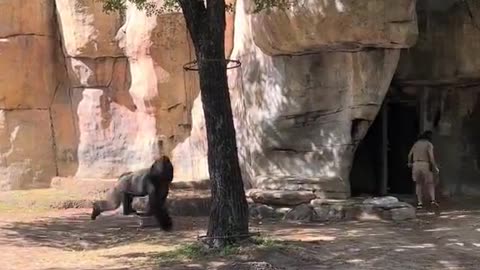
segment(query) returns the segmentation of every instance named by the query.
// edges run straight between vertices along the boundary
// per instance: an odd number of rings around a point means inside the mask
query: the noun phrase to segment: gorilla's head
[[[153,176],[168,178],[164,180],[172,181],[173,177],[173,166],[170,160],[167,156],[164,155],[159,158],[155,160],[150,169],[150,174]]]

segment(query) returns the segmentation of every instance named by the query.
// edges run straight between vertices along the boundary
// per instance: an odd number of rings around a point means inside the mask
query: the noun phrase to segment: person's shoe
[[[440,214],[440,208],[438,202],[434,201],[431,201],[431,207],[432,207],[435,214],[435,215],[439,216]]]
[[[422,203],[418,203],[416,207],[417,209],[418,210],[419,210],[423,208],[423,204]]]

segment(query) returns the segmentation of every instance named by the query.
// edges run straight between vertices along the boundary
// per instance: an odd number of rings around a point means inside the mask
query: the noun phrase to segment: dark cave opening
[[[350,179],[352,196],[369,195],[406,194],[414,194],[414,185],[411,179],[411,172],[407,165],[408,161],[407,159],[410,148],[416,140],[420,127],[419,114],[420,116],[419,107],[416,101],[409,100],[387,99],[368,131],[365,137],[360,143],[356,151],[350,175]]]

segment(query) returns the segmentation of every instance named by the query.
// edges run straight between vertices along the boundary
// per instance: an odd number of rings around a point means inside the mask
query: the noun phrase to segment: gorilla
[[[121,175],[113,188],[108,191],[106,199],[94,202],[90,219],[94,220],[103,212],[117,209],[123,203],[123,214],[126,215],[133,213],[144,216],[154,216],[163,230],[168,231],[172,229],[172,221],[165,204],[169,191],[170,184],[173,180],[173,175],[174,169],[169,157],[164,156],[154,161],[150,168],[148,168],[132,172],[127,172]],[[148,209],[146,214],[140,214],[132,209],[132,202],[134,197],[148,196]]]

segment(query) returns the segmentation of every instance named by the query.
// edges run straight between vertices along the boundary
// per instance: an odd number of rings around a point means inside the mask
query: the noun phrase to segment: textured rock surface
[[[57,69],[62,63],[59,51],[59,43],[55,37],[54,2],[49,0],[39,0],[37,1],[0,1],[1,14],[0,19],[0,166],[0,190],[15,189],[35,188],[48,186],[52,177],[56,175],[56,167],[54,155],[54,135],[52,131],[49,107],[59,86],[59,79]]]
[[[407,48],[415,44],[417,33],[417,26],[415,10],[415,0],[365,0],[361,1],[353,0],[327,0],[325,1],[300,1],[293,3],[289,9],[285,10],[276,9],[262,11],[252,16],[253,30],[253,37],[256,45],[269,55],[288,54],[301,54],[328,50],[357,51],[368,47],[383,48]],[[248,0],[246,4],[247,12],[252,13],[254,9],[254,1]]]
[[[480,1],[440,0],[442,1],[419,1],[417,5],[420,35],[417,44],[409,50],[403,51],[395,77],[395,83],[402,92],[409,92],[420,101],[425,111],[425,115],[420,119],[425,129],[432,129],[435,135],[434,142],[437,158],[442,170],[440,177],[440,187],[445,195],[471,195],[476,196],[480,194],[480,143],[478,139],[480,135],[480,89],[477,85],[480,81],[480,64],[478,54],[480,47]]]
[[[316,197],[312,192],[304,191],[295,191],[275,190],[277,191],[271,190],[266,190],[250,189],[247,194],[254,202],[259,203],[271,205],[282,205],[287,206],[298,205],[309,202]]]
[[[58,136],[59,171],[61,175],[74,175],[78,177],[114,177],[125,171],[146,167],[159,152],[169,154],[177,142],[182,141],[188,133],[189,100],[194,100],[188,95],[195,95],[198,90],[192,86],[197,84],[192,74],[185,77],[181,66],[192,59],[189,42],[183,19],[180,14],[151,17],[131,6],[126,10],[125,19],[117,14],[108,15],[103,13],[101,3],[92,0],[80,2],[72,1],[57,1],[57,8],[61,29],[78,29],[78,32],[62,31],[62,39],[65,47],[67,67],[71,88],[58,96],[53,107],[55,128],[63,131]],[[74,120],[74,125],[68,124],[68,119]]]
[[[399,66],[395,76],[395,80],[410,84],[461,84],[479,80],[480,64],[480,58],[477,54],[480,50],[480,36],[479,32],[480,20],[480,2],[476,1],[442,1],[418,1],[419,38],[417,43],[413,48],[403,51]],[[469,17],[471,12],[473,17]]]
[[[387,196],[385,197],[380,197],[370,198],[363,201],[364,204],[369,204],[377,206],[380,206],[394,204],[398,202],[399,202],[398,199],[392,196]]]
[[[90,58],[119,56],[123,55],[118,43],[115,39],[116,34],[122,23],[120,15],[113,13],[107,14],[103,12],[101,2],[93,0],[84,0],[80,1],[70,0],[56,0],[55,2],[62,35],[66,54],[69,57],[85,57]]]
[[[300,205],[295,207],[285,215],[285,219],[289,220],[300,221],[311,221],[314,215],[314,211],[312,207],[311,206],[306,204],[305,204]]]
[[[37,1],[0,1],[0,9],[2,13],[0,20],[0,81],[3,85],[0,89],[0,109],[32,109],[47,109],[51,103],[58,83],[55,75],[56,61],[51,61],[56,58],[59,45],[55,38],[54,17],[54,6],[52,1],[46,0]]]
[[[252,29],[259,25],[250,15],[240,12],[244,9],[243,2],[238,0],[235,29],[235,46],[231,57],[242,61],[242,69],[232,69],[229,74],[233,108],[235,117],[240,156],[244,170],[243,175],[252,187],[264,186],[265,179],[285,179],[283,187],[301,185],[298,179],[315,179],[321,188],[317,188],[321,193],[324,183],[327,191],[349,194],[348,174],[355,146],[364,136],[370,123],[375,117],[382,102],[396,67],[400,50],[379,49],[356,53],[337,52],[333,53],[326,52],[304,56],[282,56],[272,57],[265,54],[255,44]],[[297,189],[295,186],[287,189]]]
[[[256,204],[254,205],[250,205],[249,210],[250,217],[256,219],[266,219],[273,218],[277,216],[277,214],[272,206],[261,204]]]
[[[28,110],[10,111],[0,110],[0,170],[1,174],[0,183],[0,190],[21,189],[48,187],[53,176],[56,175],[56,168],[53,147],[53,141],[49,110]],[[39,126],[44,127],[39,130]]]

